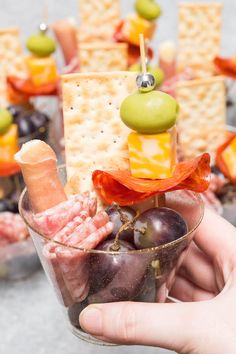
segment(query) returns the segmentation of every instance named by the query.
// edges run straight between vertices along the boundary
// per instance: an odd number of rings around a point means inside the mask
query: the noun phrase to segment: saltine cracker
[[[176,83],[176,98],[180,106],[180,111],[177,122],[179,133],[179,139],[180,147],[185,158],[192,158],[204,152],[209,152],[211,156],[213,165],[214,162],[216,150],[225,140],[226,120],[226,97],[224,77],[222,75],[209,78]]]
[[[95,72],[118,71],[126,71],[128,67],[128,45],[125,43],[121,43],[95,42],[93,43],[78,43],[79,49],[79,56],[80,66],[81,72]]]
[[[180,3],[178,9],[179,18],[178,31],[178,53],[177,66],[179,71],[181,71],[186,67],[192,67],[195,72],[195,77],[202,77],[211,76],[214,72],[213,59],[220,53],[221,31],[221,25],[222,3],[209,3]]]
[[[0,74],[0,107],[6,107],[8,104],[7,88],[6,79],[7,75],[11,75],[21,77],[26,77],[26,69],[22,51],[22,49],[20,40],[20,36],[18,28],[2,28],[0,31],[0,69],[1,67]]]
[[[115,29],[119,22],[121,17],[120,0],[79,0],[79,17],[80,21],[79,32],[79,39],[80,43],[85,42],[108,41],[112,39]]]
[[[104,72],[102,73],[80,73],[65,75],[62,76],[64,126],[66,164],[68,179],[76,180],[77,188],[77,192],[93,191],[91,176],[94,169],[125,169],[129,168],[129,159],[127,141],[127,137],[130,131],[120,119],[120,106],[124,98],[136,90],[136,73],[128,72]]]

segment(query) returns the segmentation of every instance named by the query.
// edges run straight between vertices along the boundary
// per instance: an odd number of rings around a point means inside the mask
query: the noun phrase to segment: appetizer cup
[[[200,195],[186,190],[165,193],[165,206],[174,210],[181,214],[188,226],[188,232],[182,237],[172,242],[153,248],[120,252],[82,249],[70,246],[51,240],[36,229],[32,221],[32,212],[27,193],[25,189],[20,199],[19,207],[20,213],[28,227],[46,274],[55,291],[64,311],[73,333],[83,340],[98,344],[105,344],[82,331],[79,322],[79,313],[89,304],[122,301],[165,302],[177,271],[187,251],[194,234],[202,219],[204,210]],[[59,170],[61,180],[65,185],[66,179],[66,170],[62,166]],[[148,204],[143,202],[142,209],[150,208],[150,204],[155,202],[155,198]]]

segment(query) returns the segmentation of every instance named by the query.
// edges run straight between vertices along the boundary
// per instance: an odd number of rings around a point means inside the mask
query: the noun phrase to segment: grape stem
[[[128,220],[128,217],[125,215],[124,214],[119,206],[116,206],[118,211],[119,212],[121,217],[121,222],[123,216],[123,221],[126,220],[125,224],[123,224],[116,235],[114,242],[110,248],[111,251],[119,251],[120,247],[119,242],[119,238],[121,233],[126,230],[131,229],[140,233],[145,234],[146,230],[145,228],[141,228],[139,229],[134,227],[133,224],[134,222],[140,214],[139,210],[138,212],[137,210],[136,216],[132,219],[134,220]]]

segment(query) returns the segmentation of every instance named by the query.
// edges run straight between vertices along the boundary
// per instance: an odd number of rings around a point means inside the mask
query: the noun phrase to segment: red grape
[[[134,225],[134,242],[137,248],[139,249],[155,247],[168,243],[177,239],[181,237],[187,233],[187,226],[182,216],[173,210],[165,207],[159,208],[153,208],[145,211],[135,220]]]
[[[136,213],[132,208],[128,207],[120,207],[115,205],[107,208],[106,211],[109,216],[110,221],[113,223],[113,231],[109,238],[115,238],[121,227],[126,223],[133,220],[136,215]],[[133,238],[134,234],[132,227],[131,227],[124,230],[119,234],[119,240],[123,240],[129,242],[133,242]]]

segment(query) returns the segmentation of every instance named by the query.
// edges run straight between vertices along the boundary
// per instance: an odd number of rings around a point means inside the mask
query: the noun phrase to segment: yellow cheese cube
[[[129,42],[135,45],[139,46],[139,36],[141,32],[143,34],[145,39],[147,39],[151,40],[153,36],[155,31],[156,25],[155,23],[147,20],[135,14],[136,15],[132,15],[128,16],[124,23],[123,29],[123,33]]]
[[[128,137],[128,142],[130,162],[130,167],[132,176],[140,178],[153,179],[163,179],[171,177],[176,163],[176,132],[175,127],[169,131],[158,134],[148,135],[141,134],[134,132],[130,133]]]
[[[56,82],[57,78],[58,78],[56,64],[54,59],[52,56],[40,58],[38,57],[31,56],[26,58],[26,63],[28,68],[29,74],[34,85],[36,86],[40,86],[42,85]]]
[[[18,141],[18,131],[17,126],[16,124],[12,124],[8,130],[4,135],[0,135],[0,161],[4,161],[8,162],[10,161],[14,161],[14,157],[15,153],[19,150]]]
[[[227,167],[231,176],[235,178],[236,178],[236,137],[235,137],[224,151],[223,150],[222,157]]]

